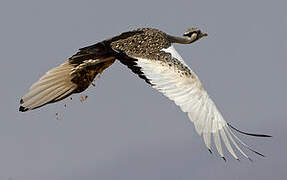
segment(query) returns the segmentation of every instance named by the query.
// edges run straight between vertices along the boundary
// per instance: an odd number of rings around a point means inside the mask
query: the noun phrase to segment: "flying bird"
[[[220,156],[225,160],[222,146],[222,142],[235,159],[239,159],[234,150],[235,149],[248,159],[250,159],[244,151],[237,145],[240,144],[250,150],[262,156],[262,154],[252,149],[244,143],[234,134],[234,130],[247,135],[265,137],[270,137],[267,135],[246,133],[235,128],[226,122],[214,103],[204,88],[198,77],[185,62],[175,49],[173,44],[190,44],[208,35],[197,28],[190,28],[186,30],[182,36],[173,36],[154,28],[139,28],[141,29],[132,30],[102,41],[90,46],[79,49],[79,51],[62,64],[48,71],[35,83],[30,88],[28,93],[21,98],[19,111],[23,112],[41,107],[47,104],[59,101],[73,94],[82,92],[90,86],[96,77],[117,60],[125,65],[152,87],[162,93],[177,104],[182,111],[187,113],[189,118],[193,123],[198,134],[203,137],[204,142],[209,151],[211,152],[212,139]]]

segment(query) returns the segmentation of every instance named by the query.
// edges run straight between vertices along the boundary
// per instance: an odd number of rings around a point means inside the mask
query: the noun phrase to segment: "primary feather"
[[[221,139],[230,153],[237,159],[238,158],[232,148],[229,139],[232,138],[231,134],[226,132],[230,129],[212,100],[208,95],[197,76],[185,63],[172,46],[171,48],[165,51],[171,53],[170,59],[166,61],[158,61],[147,59],[137,58],[137,66],[141,67],[141,70],[150,81],[153,87],[175,102],[182,110],[182,111],[187,113],[189,118],[194,124],[196,130],[199,135],[203,136],[204,141],[209,150],[211,148],[211,137],[213,137],[216,148],[221,156],[224,157],[224,156],[221,144]],[[168,62],[174,59],[174,63],[170,66]],[[178,67],[184,66],[183,70]]]

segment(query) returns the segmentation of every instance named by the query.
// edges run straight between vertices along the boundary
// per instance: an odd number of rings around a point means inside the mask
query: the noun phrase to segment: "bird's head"
[[[184,33],[183,35],[184,37],[189,39],[191,44],[193,42],[194,42],[202,38],[203,37],[209,35],[206,33],[200,32],[202,31],[198,28],[191,27],[193,28],[188,28]]]

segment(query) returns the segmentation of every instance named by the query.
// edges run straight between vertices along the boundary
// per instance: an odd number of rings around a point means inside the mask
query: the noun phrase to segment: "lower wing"
[[[234,147],[244,156],[249,159],[250,159],[241,149],[236,142],[236,141],[256,153],[263,156],[263,155],[258,152],[253,150],[237,138],[231,130],[233,127],[230,128],[229,124],[225,121],[215,104],[206,92],[197,76],[185,63],[172,46],[168,49],[164,49],[161,53],[156,53],[145,58],[133,56],[122,58],[121,63],[125,64],[153,87],[175,102],[175,104],[179,106],[183,112],[186,112],[193,123],[198,134],[202,136],[205,144],[211,153],[211,140],[213,139],[216,148],[221,157],[225,160],[222,145],[222,140],[223,143],[234,158],[238,159],[238,157],[234,151]],[[247,135],[266,136],[264,135],[249,134]]]

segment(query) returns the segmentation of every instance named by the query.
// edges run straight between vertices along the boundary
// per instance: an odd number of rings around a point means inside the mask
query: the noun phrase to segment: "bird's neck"
[[[191,38],[187,36],[181,36],[183,37],[177,36],[167,35],[168,38],[171,43],[187,44],[189,44],[195,41],[197,40],[192,38]]]

